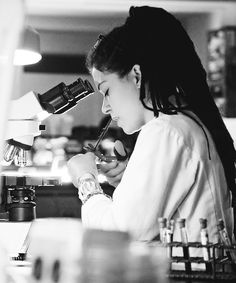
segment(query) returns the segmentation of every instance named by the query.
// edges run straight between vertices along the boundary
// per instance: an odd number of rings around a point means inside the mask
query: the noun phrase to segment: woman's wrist
[[[78,182],[78,186],[79,185],[81,181],[88,180],[92,179],[97,180],[97,179],[94,174],[90,173],[84,173],[83,175],[79,177],[77,181]]]
[[[81,176],[78,180],[78,193],[79,197],[83,204],[91,197],[98,194],[104,194],[104,193],[99,183],[94,175],[90,173],[85,173],[85,174]]]

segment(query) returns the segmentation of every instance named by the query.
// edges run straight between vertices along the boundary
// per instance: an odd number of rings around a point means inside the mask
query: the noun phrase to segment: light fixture
[[[39,34],[36,30],[29,26],[27,26],[24,30],[23,32],[21,41],[19,47],[15,50],[14,59],[14,65],[27,65],[34,64],[40,61],[42,57],[40,53],[40,38]]]

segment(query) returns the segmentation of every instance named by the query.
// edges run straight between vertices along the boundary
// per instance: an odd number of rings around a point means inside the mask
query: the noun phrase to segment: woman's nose
[[[103,114],[109,114],[111,110],[110,104],[108,103],[108,99],[106,99],[106,96],[103,100],[102,106],[102,110]]]

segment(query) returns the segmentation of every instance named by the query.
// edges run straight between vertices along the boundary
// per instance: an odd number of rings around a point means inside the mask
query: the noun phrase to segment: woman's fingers
[[[115,162],[103,163],[99,164],[99,167],[100,171],[101,171],[105,174],[111,170],[117,167],[119,163],[117,161],[113,161]]]

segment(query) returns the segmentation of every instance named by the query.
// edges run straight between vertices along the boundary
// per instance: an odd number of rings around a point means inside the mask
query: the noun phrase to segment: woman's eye
[[[105,97],[109,95],[109,90],[106,90],[105,94],[104,95]]]

